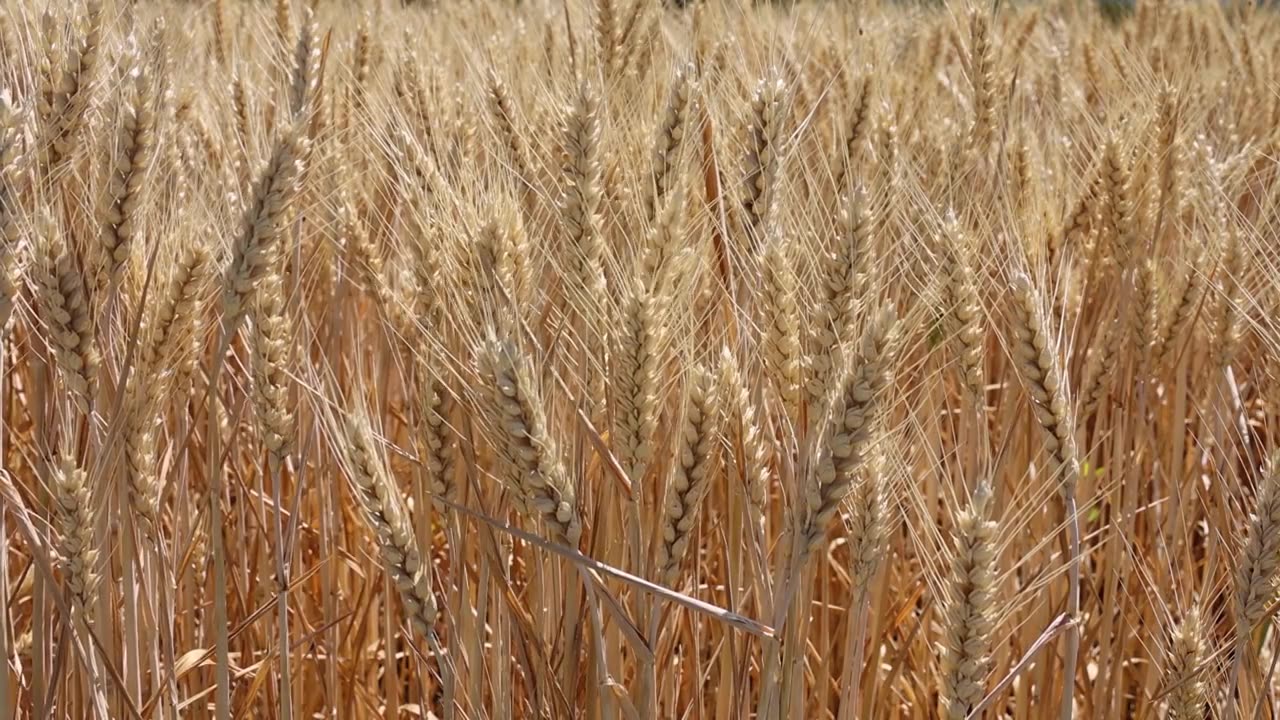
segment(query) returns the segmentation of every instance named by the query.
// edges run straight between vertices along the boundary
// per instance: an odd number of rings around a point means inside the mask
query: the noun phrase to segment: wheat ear
[[[751,401],[749,389],[732,352],[727,347],[722,350],[717,392],[725,415],[725,438],[730,447],[725,459],[730,475],[742,479],[753,526],[761,533],[766,517],[767,502],[773,475],[771,467],[771,448],[758,419],[756,409]],[[730,435],[736,426],[736,436]]]
[[[399,491],[390,477],[375,444],[375,439],[367,420],[354,414],[347,419],[341,441],[346,461],[344,468],[353,490],[365,512],[365,519],[374,533],[386,568],[401,598],[408,619],[414,630],[431,641],[437,614],[437,604],[431,587],[430,568],[425,564]]]
[[[1139,367],[1144,372],[1151,370],[1153,359],[1162,355],[1160,329],[1162,309],[1164,301],[1162,279],[1153,260],[1147,259],[1139,264],[1133,271],[1134,293],[1130,308],[1131,335],[1136,341]]]
[[[752,99],[752,113],[748,131],[747,148],[744,160],[744,184],[743,207],[745,211],[748,229],[754,246],[754,236],[767,226],[767,219],[773,207],[774,197],[777,188],[783,137],[782,130],[783,117],[786,104],[784,98],[785,90],[781,79],[759,81]]]
[[[85,30],[81,42],[67,52],[65,59],[57,66],[50,65],[48,78],[49,86],[39,97],[39,114],[42,120],[41,165],[46,174],[50,174],[73,155],[91,103],[102,47],[103,6],[101,0],[91,0],[86,6]]]
[[[1280,574],[1280,454],[1272,457],[1259,489],[1255,509],[1250,517],[1243,552],[1236,574],[1236,608],[1237,625],[1244,632],[1251,632],[1261,619],[1266,606],[1274,596]]]
[[[575,487],[570,480],[546,420],[544,408],[524,355],[509,341],[490,336],[484,349],[493,403],[504,438],[502,450],[511,469],[508,483],[518,494],[525,511],[542,519],[557,541],[576,547],[582,532]]]
[[[808,376],[806,382],[812,418],[817,421],[825,410],[823,404],[835,391],[834,384],[840,380],[837,370],[842,364],[845,345],[849,343],[855,320],[868,280],[872,250],[874,223],[865,193],[861,188],[856,188],[848,197],[838,219],[834,250],[823,256],[820,300],[815,315],[812,348],[808,361]]]
[[[618,55],[620,35],[620,31],[617,25],[617,16],[613,0],[594,0],[594,27],[601,72],[606,80],[615,77],[619,59]]]
[[[996,80],[994,74],[989,21],[982,11],[975,8],[970,14],[970,42],[968,62],[969,79],[972,87],[974,116],[969,135],[970,146],[974,152],[984,153],[991,145],[995,129]]]
[[[659,534],[656,563],[656,577],[662,584],[671,585],[677,580],[681,562],[688,549],[694,531],[697,527],[701,506],[710,488],[712,471],[719,441],[720,411],[711,374],[700,366],[693,369],[689,378],[676,458],[667,485]]]
[[[685,209],[686,195],[683,189],[677,188],[666,195],[662,206],[656,210],[655,222],[647,232],[638,262],[637,272],[650,292],[658,295],[669,296],[674,290],[685,268],[680,267],[681,259],[689,249],[685,244]]]
[[[800,529],[797,536],[802,560],[806,560],[819,547],[828,528],[844,500],[854,488],[858,473],[866,462],[876,423],[893,380],[896,358],[900,343],[897,316],[892,307],[885,307],[874,315],[865,329],[847,375],[843,379],[837,397],[828,402],[833,412],[824,440],[825,445],[805,489]],[[865,487],[858,501],[869,525],[874,510],[876,489]]]
[[[224,68],[228,67],[230,47],[227,31],[228,18],[227,13],[227,0],[215,0],[211,5],[214,55],[219,65]]]
[[[511,99],[506,86],[496,72],[490,69],[487,75],[487,96],[490,115],[495,123],[500,142],[505,146],[508,161],[518,179],[526,183],[531,182],[533,178],[530,171],[529,154],[524,138],[516,124],[516,119]]]
[[[135,71],[128,94],[122,104],[122,113],[113,154],[111,173],[107,188],[108,201],[101,218],[101,241],[109,277],[117,279],[140,235],[139,225],[145,213],[146,192],[149,186],[148,174],[155,154],[156,135],[155,128],[154,89],[152,79],[139,69]]]
[[[212,257],[206,245],[194,237],[190,242],[184,243],[182,254],[175,263],[164,292],[148,321],[143,337],[139,367],[150,373],[157,373],[163,368],[172,369],[174,376],[171,388],[181,393],[187,386],[202,344],[202,301],[211,278]]]
[[[985,330],[982,325],[982,308],[978,285],[973,269],[973,250],[952,216],[948,222],[946,232],[947,245],[944,249],[945,267],[943,272],[948,295],[946,325],[947,331],[960,364],[960,372],[964,386],[976,403],[981,407],[984,391]]]
[[[601,183],[599,98],[590,85],[582,83],[565,125],[564,158],[564,188],[560,205],[560,212],[570,258],[570,287],[581,288],[587,298],[578,302],[593,305],[606,296],[606,287],[603,267],[606,251],[600,225]]]
[[[5,336],[18,294],[19,236],[17,193],[15,186],[16,166],[23,150],[20,114],[14,106],[9,91],[0,91],[0,340]]]
[[[843,154],[839,157],[840,167],[836,177],[835,188],[837,193],[845,192],[861,160],[863,150],[870,136],[872,127],[872,114],[870,110],[875,91],[875,76],[868,68],[854,82],[853,88],[846,93],[849,97],[849,110],[843,129]]]
[[[246,214],[243,228],[232,249],[232,255],[223,275],[222,305],[224,333],[229,336],[243,317],[260,281],[276,263],[285,228],[291,217],[291,206],[297,193],[307,147],[307,143],[299,127],[295,126],[284,131],[279,138],[269,162],[262,173],[256,187],[251,205]]]
[[[1177,292],[1173,293],[1174,305],[1169,314],[1168,326],[1161,333],[1159,364],[1165,364],[1172,358],[1175,351],[1180,350],[1182,342],[1191,333],[1205,295],[1206,285],[1206,272],[1203,266],[1208,253],[1207,246],[1201,246],[1190,262],[1184,266],[1178,276]]]
[[[698,86],[695,67],[691,62],[678,70],[669,92],[668,99],[657,133],[654,151],[651,195],[648,207],[650,218],[656,218],[666,196],[677,183],[681,150],[690,127],[690,118],[696,113]]]
[[[1156,155],[1159,161],[1158,174],[1158,185],[1159,193],[1157,211],[1157,225],[1168,223],[1179,213],[1182,197],[1183,170],[1182,149],[1178,140],[1179,124],[1178,92],[1171,86],[1166,84],[1161,87],[1159,99],[1159,109],[1156,126]]]
[[[1042,298],[1026,275],[1019,273],[1013,277],[1014,303],[1014,357],[1032,401],[1035,418],[1042,428],[1042,436],[1052,462],[1051,475],[1056,478],[1065,509],[1069,549],[1067,614],[1073,621],[1079,613],[1080,593],[1080,532],[1076,501],[1076,487],[1081,473],[1075,437],[1075,424],[1056,339],[1050,332]],[[1066,650],[1060,719],[1070,720],[1074,712],[1074,681],[1080,638],[1079,626],[1073,624],[1066,631]]]
[[[1167,685],[1172,689],[1169,695],[1167,720],[1203,720],[1207,696],[1207,690],[1202,666],[1207,656],[1206,637],[1208,630],[1204,625],[1199,609],[1194,607],[1185,616],[1174,631],[1164,670]]]
[[[1271,457],[1257,492],[1255,508],[1249,519],[1244,543],[1235,574],[1235,639],[1234,652],[1226,687],[1226,696],[1223,716],[1228,720],[1234,720],[1236,713],[1235,695],[1238,689],[1240,672],[1253,631],[1262,619],[1268,604],[1275,598],[1280,579],[1280,452]]]
[[[1050,331],[1041,297],[1033,288],[1028,277],[1020,274],[1014,277],[1014,356],[1033,404],[1035,418],[1042,428],[1046,447],[1053,464],[1050,470],[1059,484],[1059,490],[1065,496],[1074,494],[1079,475],[1079,465],[1074,420],[1057,350],[1057,341]]]
[[[149,376],[151,370],[140,365],[129,378],[125,403],[126,423],[124,432],[125,448],[125,467],[131,508],[139,520],[140,527],[154,539],[158,530],[157,525],[161,487],[157,475],[157,431],[163,411],[159,404],[169,384],[166,377]]]
[[[423,426],[424,464],[430,474],[429,480],[432,493],[441,498],[452,501],[458,498],[457,473],[456,432],[451,424],[455,402],[453,394],[445,378],[446,370],[438,367],[424,359],[419,366],[419,384],[422,404]]]
[[[633,484],[633,492],[637,500],[643,496],[642,489],[637,487],[646,474],[654,457],[658,418],[661,411],[660,388],[666,330],[663,325],[660,303],[641,283],[637,281],[625,301],[619,332],[615,334],[612,370],[614,374],[613,391],[614,450],[620,464]]]
[[[320,109],[318,94],[320,89],[319,80],[319,65],[321,49],[317,37],[318,31],[315,23],[312,8],[303,8],[303,19],[295,46],[293,62],[293,70],[290,87],[290,106],[291,116],[296,119],[301,119],[305,111],[314,111],[318,116]]]
[[[282,278],[277,271],[265,277],[256,296],[253,312],[252,350],[253,402],[263,443],[273,463],[280,467],[290,452],[294,439],[294,416],[289,400],[291,381],[289,368],[291,337]]]
[[[762,332],[761,342],[765,368],[788,412],[796,412],[799,408],[802,382],[801,371],[802,360],[800,338],[797,278],[788,244],[780,229],[774,226],[770,231],[762,262],[760,307]]]
[[[74,605],[86,623],[90,622],[90,610],[94,605],[97,584],[99,580],[98,547],[94,529],[95,519],[94,505],[86,473],[69,454],[62,454],[52,472],[54,507],[58,533],[57,548],[65,583],[74,601]]]
[[[989,652],[995,612],[996,557],[997,553],[996,538],[998,525],[987,517],[987,505],[990,499],[990,486],[985,483],[980,483],[967,509],[959,513],[956,522],[956,547],[952,562],[952,575],[944,618],[945,629],[943,675],[941,690],[943,711],[947,720],[965,720],[985,695],[985,682],[991,666]]]
[[[57,366],[75,404],[83,412],[87,412],[93,401],[93,394],[99,361],[94,342],[95,327],[84,278],[57,224],[46,215],[40,215],[36,240],[36,261],[33,275],[36,283],[39,314],[47,329],[49,344],[54,353]]]
[[[1127,267],[1136,250],[1138,214],[1137,189],[1129,163],[1119,146],[1118,141],[1113,137],[1107,142],[1103,159],[1103,185],[1106,196],[1104,214],[1107,227],[1111,233],[1109,247],[1122,270]]]
[[[512,202],[504,198],[496,203],[493,219],[483,227],[477,242],[483,285],[488,286],[485,294],[489,299],[490,307],[509,307],[518,312],[527,306],[535,291],[533,271],[530,258],[529,239],[525,230],[518,207]]]
[[[1246,326],[1243,310],[1244,290],[1242,283],[1247,263],[1244,246],[1234,225],[1228,232],[1221,262],[1212,332],[1212,359],[1217,369],[1225,369],[1232,364],[1243,339]]]

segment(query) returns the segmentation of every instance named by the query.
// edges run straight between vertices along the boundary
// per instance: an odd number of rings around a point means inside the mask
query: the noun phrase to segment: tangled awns
[[[341,0],[0,0],[0,720],[319,718],[778,720],[1276,718],[1280,700],[1280,250],[1280,11],[1250,2],[1145,0],[1122,10],[1081,2],[942,4],[860,1],[463,0],[346,2]]]

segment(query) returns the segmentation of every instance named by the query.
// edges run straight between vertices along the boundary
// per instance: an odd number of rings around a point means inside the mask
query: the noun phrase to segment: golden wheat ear
[[[156,151],[156,123],[154,81],[142,67],[130,72],[130,80],[120,101],[120,117],[116,141],[113,147],[112,168],[107,190],[108,200],[101,216],[101,249],[107,266],[104,275],[112,281],[116,281],[136,247],[146,213],[151,169]]]
[[[93,402],[100,356],[95,345],[95,323],[86,281],[59,225],[48,214],[40,216],[34,240],[35,263],[32,272],[36,287],[38,316],[45,326],[46,339],[54,355],[60,378],[77,408],[86,415]]]
[[[82,36],[62,57],[47,57],[42,80],[47,84],[39,96],[38,112],[40,129],[38,144],[40,150],[39,175],[46,177],[57,175],[61,168],[76,154],[94,97],[103,51],[104,10],[102,1],[94,0],[86,4]],[[45,50],[55,55],[60,47],[51,37],[56,33],[51,16],[45,14]]]
[[[751,116],[747,131],[748,141],[743,163],[743,188],[742,203],[748,232],[753,247],[759,243],[773,209],[778,188],[783,139],[783,125],[788,102],[785,96],[786,90],[782,79],[760,79],[751,101]]]
[[[9,89],[0,90],[0,341],[6,336],[19,293],[19,270],[21,263],[20,228],[18,220],[19,209],[17,203],[21,188],[17,171],[18,162],[23,159],[24,141],[22,130],[22,113],[14,103]]]
[[[286,302],[282,279],[277,272],[265,278],[255,300],[253,313],[252,352],[253,402],[263,443],[273,463],[280,467],[295,443],[295,418],[290,399],[292,334],[286,309]]]
[[[1165,683],[1169,689],[1166,717],[1170,720],[1204,720],[1208,695],[1205,662],[1209,654],[1208,640],[1209,632],[1198,608],[1191,608],[1176,626],[1167,655],[1164,670]]]
[[[496,419],[503,434],[501,450],[509,467],[507,483],[518,495],[524,512],[542,520],[552,532],[554,540],[576,547],[581,537],[582,527],[577,500],[577,493],[560,456],[560,447],[550,429],[540,392],[530,372],[528,359],[512,341],[494,336],[488,339],[482,350],[492,409],[497,413]]]
[[[430,566],[425,563],[407,513],[403,497],[388,472],[367,419],[357,414],[349,414],[343,424],[340,449],[346,460],[344,468],[353,491],[361,505],[367,523],[374,535],[383,561],[403,604],[406,617],[415,632],[428,639],[432,636],[438,613],[437,602],[432,590]]]
[[[952,557],[952,572],[944,617],[944,654],[941,689],[943,713],[948,720],[964,720],[985,696],[987,679],[991,666],[991,637],[996,617],[997,543],[998,524],[988,518],[991,488],[984,480],[978,486],[967,508],[958,513],[955,522],[955,548]]]
[[[852,519],[865,546],[855,556],[863,566],[861,574],[855,576],[856,582],[870,582],[871,559],[879,548],[878,536],[883,510],[880,474],[876,468],[864,468],[871,457],[870,450],[876,436],[879,416],[893,382],[897,355],[901,346],[901,330],[896,313],[890,306],[876,313],[867,325],[855,354],[834,398],[829,402],[832,412],[815,468],[806,482],[800,508],[799,531],[796,537],[802,558],[806,559],[820,546],[842,503],[856,489]],[[858,474],[863,474],[863,483],[857,483]]]
[[[298,191],[308,145],[300,127],[296,126],[285,130],[278,139],[270,159],[259,178],[243,228],[232,249],[232,254],[223,274],[222,309],[223,323],[228,335],[238,326],[255,294],[258,284],[279,261],[279,248],[292,205]]]
[[[95,532],[95,507],[87,474],[69,454],[63,454],[51,470],[55,516],[58,533],[57,547],[65,584],[72,597],[76,612],[80,613],[83,622],[90,623],[100,578],[98,541]]]
[[[678,441],[677,458],[667,483],[656,560],[656,576],[659,582],[669,586],[676,582],[683,557],[688,551],[692,535],[698,524],[699,512],[710,488],[713,468],[717,458],[721,420],[721,410],[711,374],[704,368],[695,366],[688,380],[685,391],[686,399]]]
[[[668,193],[678,184],[682,149],[692,125],[691,121],[698,109],[699,86],[694,65],[690,63],[677,70],[669,92],[667,103],[662,113],[653,153],[652,188],[648,203],[648,214],[651,219],[656,219]]]

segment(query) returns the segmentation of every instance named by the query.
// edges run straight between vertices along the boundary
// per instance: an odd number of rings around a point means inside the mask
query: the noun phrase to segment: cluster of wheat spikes
[[[616,0],[396,3],[104,0],[3,1],[0,24],[0,720],[19,718],[761,718],[1276,718],[1280,636],[1272,622],[1280,585],[1280,13],[1250,4],[1143,0],[1123,18],[1081,2],[930,7],[869,3]]]

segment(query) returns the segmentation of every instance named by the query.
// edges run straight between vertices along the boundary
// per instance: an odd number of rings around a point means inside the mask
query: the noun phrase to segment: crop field
[[[1077,2],[966,4],[616,0],[254,1],[2,0],[0,13],[0,720],[322,718],[777,720],[1273,719],[1280,716],[1280,127],[1280,11],[1254,3],[1141,0],[1132,8]]]

